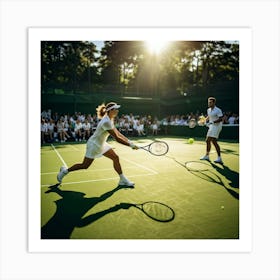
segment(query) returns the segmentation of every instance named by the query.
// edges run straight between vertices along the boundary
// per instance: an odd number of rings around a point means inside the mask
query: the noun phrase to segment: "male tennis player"
[[[200,158],[202,160],[208,160],[209,162],[209,155],[211,148],[211,144],[212,142],[218,154],[218,158],[213,162],[223,164],[223,162],[221,158],[220,146],[217,142],[217,140],[222,129],[223,114],[220,108],[216,107],[216,99],[213,97],[209,97],[208,100],[208,106],[207,113],[206,122],[209,121],[208,125],[209,125],[208,131],[206,137],[206,155]]]
[[[92,163],[95,159],[104,155],[105,157],[110,158],[113,162],[113,166],[115,170],[119,175],[120,178],[119,185],[134,186],[134,183],[128,180],[123,173],[119,160],[118,156],[108,144],[106,141],[109,135],[115,138],[116,141],[124,145],[129,146],[133,149],[138,149],[138,147],[130,141],[114,127],[114,119],[118,114],[120,106],[114,102],[109,103],[98,106],[97,111],[97,115],[99,119],[101,119],[93,135],[88,139],[86,149],[86,153],[82,163],[75,164],[69,168],[62,166],[57,176],[58,183],[61,183],[64,176],[70,172],[75,171],[81,169],[87,169]]]

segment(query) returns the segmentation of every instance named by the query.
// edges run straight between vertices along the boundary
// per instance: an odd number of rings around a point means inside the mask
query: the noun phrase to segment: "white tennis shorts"
[[[85,157],[93,159],[101,157],[102,155],[112,148],[111,146],[106,143],[102,146],[101,147],[97,146],[94,142],[88,141],[87,144],[86,148],[86,152]]]
[[[207,137],[210,137],[218,139],[220,133],[222,129],[222,123],[218,123],[220,124],[212,124],[210,125],[207,133]]]

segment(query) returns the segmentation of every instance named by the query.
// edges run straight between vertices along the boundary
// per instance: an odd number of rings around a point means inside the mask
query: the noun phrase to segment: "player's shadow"
[[[189,170],[190,173],[204,180],[217,184],[221,186],[232,196],[236,199],[239,199],[239,193],[226,185],[221,177],[214,172],[210,170],[200,171],[191,171]]]
[[[223,165],[221,167],[208,161],[206,162],[197,161],[193,161],[191,162],[186,162],[184,166],[190,173],[201,179],[217,184],[221,186],[232,196],[236,199],[239,199],[239,192],[231,188],[238,188],[239,178],[239,173],[236,172]],[[188,166],[189,163],[196,163],[201,165],[200,168],[195,169]],[[230,184],[224,182],[223,177],[222,179],[223,176],[228,180],[230,181]],[[183,166],[181,163],[179,164]]]
[[[235,150],[224,148],[222,148],[222,153],[224,154],[228,154],[235,155],[239,156],[239,152],[238,152]]]
[[[235,188],[239,188],[239,172],[237,172],[233,170],[231,170],[228,166],[224,165],[215,164],[211,162],[210,161],[211,166],[219,173],[225,177],[230,183],[229,184],[230,187]]]
[[[184,164],[178,161],[174,157],[166,156],[166,157],[171,159],[187,170],[192,174],[197,177],[201,179],[221,185],[230,195],[237,199],[239,199],[239,193],[231,188],[239,188],[239,173],[234,171],[230,169],[226,166],[225,165],[219,166],[209,161],[207,161],[207,163],[203,161],[193,161],[185,162]],[[229,187],[224,182],[221,176],[220,176],[211,170],[212,169],[216,170],[219,174],[224,176],[229,182],[230,180]],[[193,169],[188,167],[189,162],[190,163],[196,163],[202,166],[199,167],[201,168]]]
[[[123,203],[118,204],[112,207],[102,211],[83,217],[89,210],[99,203],[107,199],[112,196],[116,192],[124,188],[134,188],[132,187],[122,186],[118,186],[114,189],[104,194],[99,197],[93,197],[87,198],[85,193],[73,191],[62,190],[58,187],[59,183],[55,185],[50,187],[46,193],[56,193],[62,198],[54,202],[56,205],[56,212],[52,217],[41,229],[41,239],[69,239],[75,227],[83,227],[88,225],[92,223],[106,215],[110,213],[115,212],[121,209],[128,209],[127,204]]]

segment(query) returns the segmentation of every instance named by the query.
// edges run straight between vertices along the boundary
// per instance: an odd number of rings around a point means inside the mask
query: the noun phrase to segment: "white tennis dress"
[[[211,122],[212,122],[209,127],[207,134],[207,137],[212,137],[217,139],[218,138],[220,133],[222,129],[222,122],[217,123],[213,123],[215,121],[219,119],[219,117],[222,117],[223,115],[221,109],[215,106],[213,109],[209,108],[208,107],[207,112],[209,119],[210,124]]]
[[[87,140],[86,154],[85,156],[92,159],[100,157],[109,150],[111,149],[111,146],[106,142],[109,135],[110,135],[108,131],[114,129],[114,125],[110,118],[106,114],[99,123],[93,135]]]

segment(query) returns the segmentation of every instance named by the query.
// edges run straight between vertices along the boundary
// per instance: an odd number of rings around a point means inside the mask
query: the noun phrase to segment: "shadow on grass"
[[[166,157],[171,159],[181,166],[183,167],[195,176],[201,179],[220,185],[232,196],[236,199],[239,199],[239,192],[233,189],[239,189],[239,173],[235,171],[231,170],[231,169],[224,165],[219,166],[218,164],[214,164],[208,161],[189,161],[184,163],[184,164],[178,161],[174,157],[166,156]],[[230,182],[228,187],[222,179],[221,175],[223,176]],[[191,164],[196,167],[190,167],[190,163]]]
[[[186,162],[185,165],[188,171],[195,176],[210,182],[212,182],[222,186],[228,193],[236,199],[239,199],[239,192],[234,190],[239,188],[239,173],[232,170],[226,166],[224,165],[219,166],[218,164],[214,164],[211,162],[209,162],[209,166],[211,166],[212,170],[210,169],[199,170],[199,169],[195,170],[191,170],[187,167],[188,162]],[[229,182],[230,180],[229,186],[227,186],[220,175],[224,176]],[[217,173],[212,171],[215,170],[220,174],[215,174]],[[197,161],[197,163],[201,163],[201,161]]]
[[[221,177],[212,171],[208,170],[204,171],[189,171],[189,172],[197,177],[198,177],[209,182],[211,182],[219,185],[223,187],[230,195],[236,199],[239,199],[239,193],[236,191],[227,186],[223,181]]]
[[[230,154],[239,156],[239,154],[236,150],[228,149],[223,148],[222,151],[223,154]]]
[[[104,194],[99,197],[93,197],[87,198],[85,193],[72,191],[67,191],[59,189],[59,184],[53,185],[55,186],[50,186],[46,193],[56,193],[62,198],[54,202],[57,208],[55,213],[51,219],[41,228],[41,239],[69,239],[75,227],[84,227],[110,213],[115,212],[121,209],[127,209],[131,206],[125,203],[121,203],[114,206],[105,210],[92,214],[83,218],[84,215],[92,208],[99,203],[107,199],[111,196],[116,192],[122,189],[127,188],[134,188],[132,187],[122,186],[118,186],[114,189]]]
[[[225,177],[230,181],[229,186],[233,188],[239,188],[239,172],[232,170],[227,166],[226,165],[222,165],[210,163],[213,168],[219,173]]]

